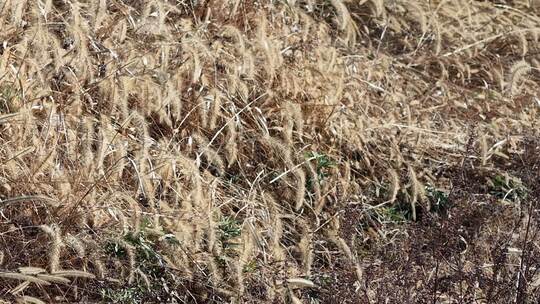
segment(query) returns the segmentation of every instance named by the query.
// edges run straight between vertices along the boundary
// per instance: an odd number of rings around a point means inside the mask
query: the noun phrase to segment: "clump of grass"
[[[471,164],[459,154],[467,141],[464,129],[470,126],[482,133],[482,169],[517,156],[512,135],[539,138],[537,105],[538,63],[532,51],[537,44],[540,22],[528,0],[501,6],[490,1],[321,1],[158,1],[50,0],[46,1],[3,1],[0,15],[0,93],[0,247],[2,268],[11,271],[22,265],[60,270],[64,268],[93,270],[106,286],[101,298],[77,280],[70,285],[29,289],[16,282],[0,282],[0,297],[10,303],[25,300],[10,292],[24,289],[24,297],[40,296],[64,302],[166,301],[164,296],[182,288],[176,282],[189,281],[179,302],[223,303],[303,301],[301,292],[279,285],[292,277],[316,275],[321,266],[315,262],[321,254],[333,257],[356,264],[357,253],[342,229],[342,214],[350,206],[373,206],[374,200],[383,205],[372,227],[384,239],[387,221],[397,231],[429,208],[436,213],[451,210],[446,195],[435,189],[424,191],[426,183],[446,178],[444,170]],[[349,287],[337,279],[326,287],[344,286],[332,296],[347,294],[347,298],[325,300],[340,303],[374,293],[365,281]],[[527,199],[518,183],[491,181],[493,194],[507,200]],[[254,273],[265,290],[265,299],[250,297],[243,270]],[[29,197],[47,197],[51,203],[13,203]],[[339,253],[327,248],[328,243],[338,243]],[[46,230],[48,237],[35,231],[37,226]],[[368,219],[350,219],[351,226]],[[217,220],[216,214],[234,215]],[[383,302],[387,299],[367,299],[372,302]]]

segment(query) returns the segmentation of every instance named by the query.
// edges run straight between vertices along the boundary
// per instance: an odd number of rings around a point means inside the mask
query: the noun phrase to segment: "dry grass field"
[[[538,303],[540,288],[540,0],[0,0],[0,303]]]

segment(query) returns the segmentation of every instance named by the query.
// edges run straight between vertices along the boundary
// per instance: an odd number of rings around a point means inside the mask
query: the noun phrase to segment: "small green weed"
[[[319,154],[318,152],[312,151],[305,154],[305,159],[314,159],[316,164],[314,169],[316,170],[318,183],[320,184],[329,176],[328,169],[336,165],[334,161],[328,156],[324,154]],[[313,189],[313,181],[311,177],[306,180],[306,188],[311,192]]]
[[[251,273],[258,269],[258,265],[256,260],[252,260],[250,261],[244,265],[243,272],[246,273]]]
[[[237,220],[232,217],[227,216],[222,218],[218,225],[220,235],[220,239],[224,248],[230,247],[235,244],[231,240],[241,235],[241,228],[240,224]]]
[[[233,168],[230,169],[232,170],[226,170],[223,175],[223,177],[227,182],[230,185],[237,184],[237,183],[242,181],[242,177],[241,173],[237,171]]]
[[[379,219],[388,222],[401,223],[413,220],[412,213],[411,204],[407,202],[407,198],[403,193],[399,193],[398,199],[394,205],[380,208],[378,212]],[[430,212],[437,213],[445,212],[450,207],[448,195],[447,193],[429,185],[426,189],[426,195],[429,201],[431,207]],[[422,213],[422,208],[417,204],[416,209],[417,216]],[[385,190],[383,186],[379,189]]]
[[[124,238],[125,240],[136,248],[137,260],[145,262],[157,262],[162,263],[161,257],[155,249],[156,245],[154,240],[149,239],[146,233],[142,232],[136,233],[129,232]]]
[[[318,278],[320,282],[320,285],[329,285],[335,283],[335,281],[333,277],[327,274],[323,274],[318,277]]]
[[[154,231],[150,231],[151,221],[149,218],[143,218],[141,222],[140,228],[138,232],[131,231],[125,234],[121,239],[132,246],[133,245],[136,264],[136,267],[147,277],[148,281],[135,280],[132,284],[113,289],[109,288],[101,289],[100,292],[102,296],[106,301],[114,303],[143,303],[147,299],[155,296],[155,292],[162,290],[163,284],[171,279],[170,275],[165,267],[166,263],[159,251],[160,246],[163,242],[174,247],[180,243],[172,233],[157,233]],[[121,242],[111,241],[106,244],[104,249],[107,254],[123,259],[127,258],[128,252]],[[150,286],[146,285],[149,281]]]
[[[142,303],[145,295],[144,287],[140,286],[133,287],[126,287],[115,289],[111,288],[101,289],[100,292],[103,299],[110,303]]]
[[[110,241],[105,245],[104,251],[109,255],[114,256],[119,258],[123,258],[126,257],[127,253],[124,247],[119,244],[118,242]]]
[[[328,155],[319,153],[314,151],[310,152],[307,152],[304,156],[308,159],[315,159],[316,163],[316,171],[318,175],[319,180],[323,180],[324,178],[328,177],[328,169],[336,165],[336,164]]]
[[[12,113],[16,111],[18,109],[14,109],[13,100],[16,96],[16,90],[9,86],[3,86],[1,87],[0,88],[0,113]]]
[[[430,212],[439,213],[444,212],[450,207],[448,193],[447,193],[432,186],[427,186],[426,189],[426,193],[427,197],[429,200],[431,208]]]
[[[519,179],[508,176],[498,175],[488,181],[489,187],[489,193],[497,198],[513,202],[526,198],[528,192],[526,188]]]
[[[401,223],[406,221],[412,219],[412,213],[410,209],[410,204],[403,204],[399,203],[395,205],[388,207],[384,207],[380,209],[381,220],[397,223]]]

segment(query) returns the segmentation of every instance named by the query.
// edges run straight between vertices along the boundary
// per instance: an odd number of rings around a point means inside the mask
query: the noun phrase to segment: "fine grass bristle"
[[[519,89],[519,84],[523,77],[530,71],[531,67],[529,63],[525,61],[520,61],[512,65],[510,69],[510,73],[508,77],[508,92],[513,95],[517,94]]]
[[[51,245],[50,245],[48,253],[49,257],[49,269],[51,273],[57,271],[60,267],[60,257],[63,245],[63,244],[59,229],[56,225],[52,226],[42,225],[40,228],[46,233],[51,241]]]

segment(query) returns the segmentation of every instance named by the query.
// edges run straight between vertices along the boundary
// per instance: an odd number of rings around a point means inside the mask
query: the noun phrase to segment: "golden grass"
[[[414,221],[418,207],[430,210],[424,191],[426,184],[447,187],[450,181],[436,172],[480,157],[483,167],[489,167],[496,157],[511,156],[525,136],[540,136],[538,96],[540,15],[530,1],[516,0],[511,6],[484,1],[243,1],[217,0],[195,1],[52,1],[7,1],[0,4],[0,253],[0,297],[34,304],[64,296],[66,301],[105,299],[99,291],[164,282],[168,301],[262,302],[285,301],[307,303],[301,288],[314,288],[315,263],[319,256],[340,255],[362,282],[361,258],[339,229],[340,217],[350,205],[370,210],[395,204],[400,198],[412,206]],[[51,274],[36,275],[16,272],[22,266],[46,268]],[[224,219],[234,219],[235,233],[224,233]],[[22,282],[61,286],[57,289],[17,285]],[[74,286],[98,286],[74,293]],[[167,274],[155,274],[156,262]]]

